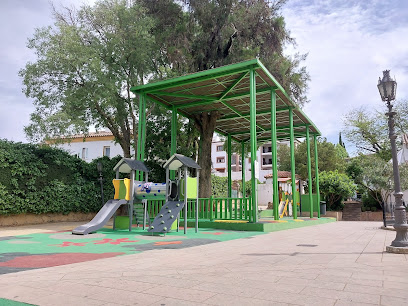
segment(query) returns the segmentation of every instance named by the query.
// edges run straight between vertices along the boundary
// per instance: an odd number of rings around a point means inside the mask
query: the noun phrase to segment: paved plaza
[[[39,305],[208,305],[408,305],[408,255],[384,253],[385,248],[395,237],[395,232],[380,229],[381,222],[334,222],[325,224],[255,235],[250,235],[240,238],[178,249],[155,249],[133,254],[0,275],[0,298]],[[15,236],[47,230],[58,230],[57,225],[4,229],[0,236]]]

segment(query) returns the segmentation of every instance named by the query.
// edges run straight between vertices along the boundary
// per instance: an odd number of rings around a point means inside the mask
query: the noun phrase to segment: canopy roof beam
[[[233,119],[236,119],[244,117],[248,117],[251,115],[248,113],[244,114],[240,115],[242,116],[237,115],[233,115],[225,116],[217,120],[217,122],[222,121]],[[267,115],[271,114],[271,111],[269,110],[265,111],[261,111],[257,112],[257,116],[263,115]],[[277,108],[276,113],[284,112],[290,109],[288,108],[290,107],[280,107],[282,108]]]

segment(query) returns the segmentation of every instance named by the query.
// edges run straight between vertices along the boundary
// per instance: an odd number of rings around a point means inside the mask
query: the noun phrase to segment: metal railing
[[[202,220],[246,220],[252,223],[253,215],[251,198],[211,198],[198,198],[198,218]],[[160,211],[165,202],[164,200],[148,200],[147,211],[151,219],[154,218]],[[196,215],[196,203],[197,199],[188,199],[187,204],[187,219],[194,219]],[[184,218],[184,212],[182,211],[180,215]]]

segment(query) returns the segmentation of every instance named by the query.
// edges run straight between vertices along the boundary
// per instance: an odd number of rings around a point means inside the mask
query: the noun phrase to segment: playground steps
[[[180,213],[184,206],[184,201],[167,201],[162,207],[159,213],[155,218],[148,228],[148,232],[166,233],[170,231],[172,224],[176,221],[177,217]]]
[[[137,225],[142,224],[143,224],[144,208],[144,204],[142,203],[134,203],[133,212],[133,214],[135,218],[135,222]],[[150,219],[148,214],[147,213],[146,220],[146,224],[150,225]]]
[[[342,220],[345,221],[360,221],[361,219],[361,203],[356,201],[348,201],[344,202],[345,205],[343,209]]]

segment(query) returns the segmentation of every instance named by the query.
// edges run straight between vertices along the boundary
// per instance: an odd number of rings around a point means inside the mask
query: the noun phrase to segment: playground
[[[130,233],[128,229],[114,230],[110,224],[89,235],[72,235],[72,229],[79,225],[78,221],[74,224],[51,224],[52,229],[46,230],[37,225],[31,227],[39,229],[23,234],[19,233],[17,228],[9,228],[9,234],[7,228],[3,231],[5,236],[0,236],[0,274],[14,273],[21,271],[69,264],[138,253],[154,250],[169,249],[181,249],[239,239],[245,239],[259,235],[265,234],[265,232],[257,231],[234,231],[225,229],[201,228],[197,234],[193,228],[188,228],[187,235],[182,232],[172,231],[165,235],[154,235],[134,225]],[[311,220],[309,218],[299,219],[304,221],[296,222],[289,218],[277,222],[265,217],[264,221],[271,225],[270,231],[279,231],[299,227],[321,224],[336,221],[333,219],[327,218]]]
[[[112,181],[115,190],[114,198],[108,200],[89,223],[57,227],[51,230],[0,236],[0,274],[12,275],[16,272],[55,267],[69,267],[73,264],[91,265],[97,260],[120,259],[129,260],[127,256],[149,254],[173,250],[177,252],[191,248],[192,252],[205,247],[211,253],[211,245],[256,238],[267,233],[331,223],[336,219],[320,217],[317,151],[315,146],[316,184],[316,196],[311,193],[313,187],[309,185],[308,206],[308,217],[300,217],[301,199],[295,177],[294,148],[294,138],[305,138],[309,144],[310,136],[316,137],[320,135],[319,130],[302,111],[294,105],[284,90],[258,59],[132,88],[133,92],[139,96],[140,106],[136,159],[122,158],[114,168],[117,177]],[[228,139],[228,196],[221,198],[199,198],[201,167],[192,159],[177,153],[176,133],[177,114],[190,118],[196,113],[209,112],[216,109],[220,112],[215,131]],[[251,168],[255,169],[255,154],[258,142],[272,142],[273,165],[273,209],[261,211],[258,206],[257,192],[232,198],[231,164],[231,141],[239,142],[243,149],[248,142],[251,148]],[[145,111],[147,98],[172,110],[171,150],[169,159],[162,164],[166,174],[165,182],[149,182],[149,170],[144,163],[146,124]],[[290,141],[292,163],[291,178],[285,190],[279,189],[277,173],[276,148],[278,139]],[[256,171],[251,171],[251,190],[257,190]],[[311,182],[311,162],[309,145],[307,163]],[[132,267],[145,270],[146,266],[134,262]],[[198,263],[199,267],[213,262],[214,258],[207,258],[205,264]],[[253,252],[246,247],[235,251],[242,252]],[[175,279],[179,273],[169,268]],[[313,217],[313,211],[317,211],[317,218]],[[154,267],[155,263],[151,262],[147,267]],[[243,170],[242,182],[246,181]],[[114,274],[114,268],[108,268]]]

